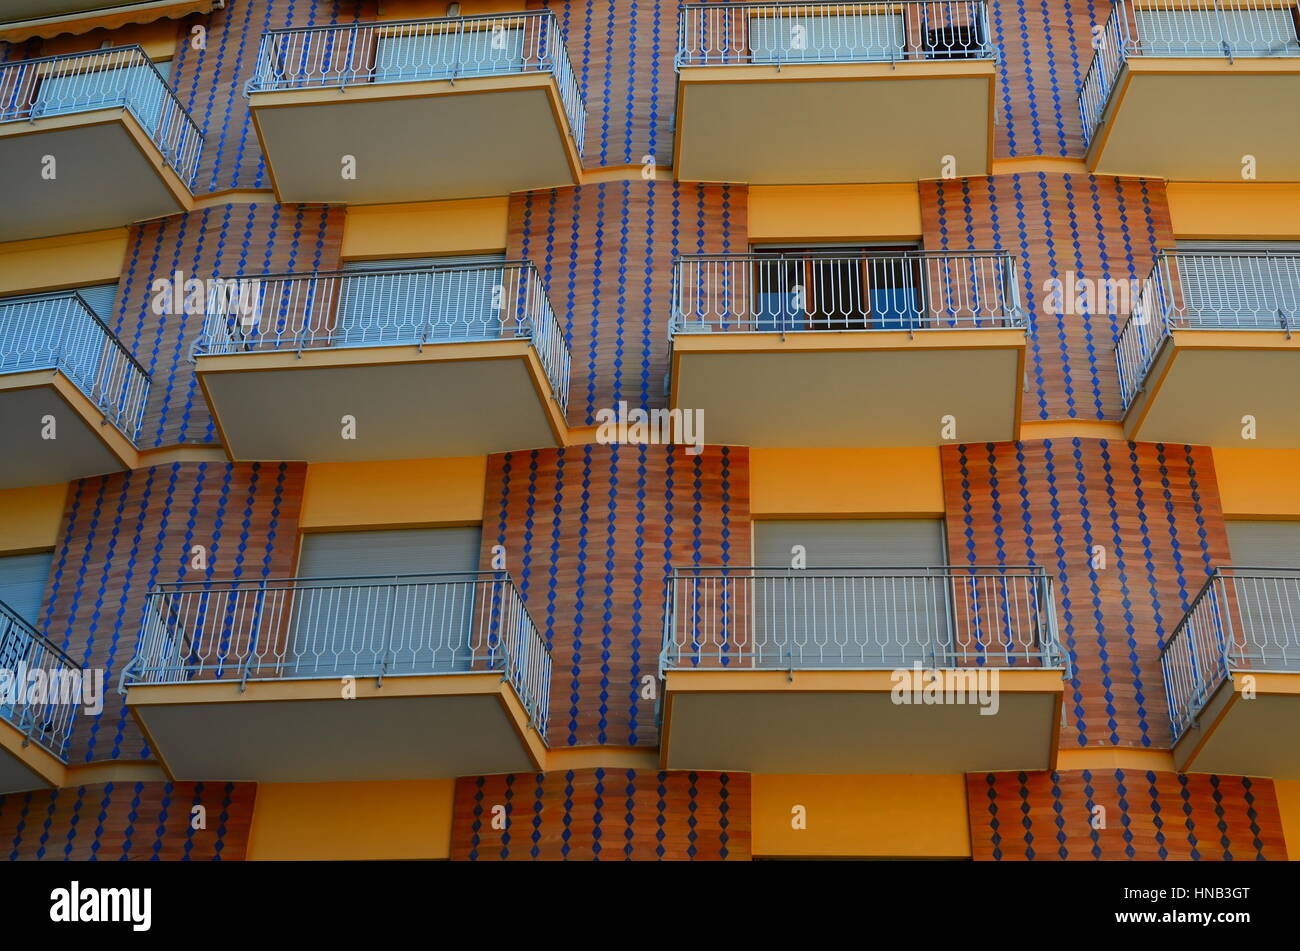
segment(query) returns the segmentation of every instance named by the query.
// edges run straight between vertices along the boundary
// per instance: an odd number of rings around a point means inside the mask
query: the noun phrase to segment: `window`
[[[41,82],[32,111],[33,117],[83,111],[125,104],[148,135],[156,138],[162,121],[168,90],[171,62],[165,61],[153,64],[89,70],[71,75],[50,77]]]
[[[903,16],[897,13],[857,15],[775,16],[753,16],[747,21],[752,62],[765,64],[799,62],[858,62],[901,58],[905,47]]]
[[[911,246],[828,248],[755,248],[759,258],[753,265],[754,311],[758,331],[902,330],[915,326],[922,312],[922,280],[918,261],[907,253],[916,250]]]
[[[502,300],[505,275],[501,268],[489,266],[504,261],[503,254],[451,257],[347,262],[339,307],[338,330],[340,346],[371,346],[495,339],[501,335],[503,310],[511,302]]]
[[[1300,322],[1300,242],[1200,241],[1178,241],[1175,273],[1170,275],[1177,285],[1168,289],[1174,293],[1175,310],[1192,326],[1227,327],[1279,327],[1285,319],[1293,326]]]
[[[1153,56],[1222,56],[1228,51],[1237,56],[1292,56],[1300,54],[1295,18],[1292,10],[1280,7],[1271,9],[1135,10],[1137,37],[1142,53]]]
[[[291,676],[377,675],[385,666],[388,674],[445,672],[468,669],[472,659],[483,660],[485,645],[470,643],[482,591],[472,581],[478,564],[480,528],[479,527],[307,534],[303,538],[297,575],[303,580],[296,589],[287,666]]]
[[[430,32],[417,35],[381,36],[377,47],[374,74],[374,82],[420,81],[433,78],[482,76],[522,71],[524,59],[524,36],[522,28],[506,28],[501,20],[473,21],[472,28],[461,22],[441,32]]]
[[[0,599],[11,611],[34,627],[38,626],[40,609],[53,558],[52,551],[32,554],[0,556]]]

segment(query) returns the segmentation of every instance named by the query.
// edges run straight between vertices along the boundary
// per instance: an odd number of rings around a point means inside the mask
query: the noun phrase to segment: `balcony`
[[[1126,434],[1131,440],[1256,448],[1300,448],[1300,418],[1291,410],[1300,398],[1300,340],[1293,339],[1293,329],[1300,320],[1300,254],[1275,252],[1161,252],[1149,277],[1139,288],[1116,347]]]
[[[563,444],[569,375],[569,352],[535,269],[528,262],[235,279],[211,298],[196,370],[230,457],[236,460],[303,460],[312,462],[464,456]]]
[[[1054,767],[1061,714],[1064,660],[1058,643],[1050,580],[1041,568],[927,568],[852,569],[678,568],[670,578],[661,671],[665,684],[662,718],[662,759],[668,769],[718,769],[781,774],[917,774],[1049,769]]]
[[[75,290],[0,300],[0,443],[6,448],[0,455],[0,489],[59,483],[133,467],[136,462],[136,444],[150,385],[149,375]]]
[[[178,780],[229,779],[266,782],[421,779],[538,770],[544,753],[551,665],[549,654],[509,576],[502,571],[435,575],[179,583],[165,586],[148,595],[138,652],[124,676],[128,704],[170,776]]]
[[[0,669],[8,676],[0,689],[0,796],[61,785],[66,767],[67,748],[75,716],[83,696],[82,668],[5,604],[0,601]],[[37,692],[37,684],[44,684],[43,692]]]
[[[506,15],[363,23],[272,31],[262,36],[256,73],[249,84],[250,106],[280,202],[382,203],[503,195],[517,191],[575,185],[580,179],[585,107],[554,13],[542,10]]]
[[[982,442],[1017,438],[1026,336],[1014,260],[1005,252],[919,252],[900,254],[831,251],[788,254],[687,255],[676,261],[672,323],[671,406],[704,411],[709,441],[762,447],[935,446],[945,441]]]
[[[1279,568],[1216,568],[1163,648],[1161,661],[1174,736],[1174,759],[1179,772],[1213,773],[1300,780],[1300,570]]]
[[[0,15],[0,42],[15,43],[38,37],[49,39],[65,33],[80,34],[96,29],[113,29],[131,24],[144,24],[167,18],[175,19],[194,13],[206,13],[221,5],[220,0],[6,0]]]
[[[191,186],[204,140],[198,128],[140,46],[118,48],[0,64],[0,170],[6,214],[0,220],[0,241],[119,227],[137,221],[183,212],[192,206]]]
[[[942,177],[950,170],[961,176],[989,175],[992,159],[995,58],[985,0],[904,0],[900,2],[832,2],[802,3],[700,3],[684,5],[679,19],[677,59],[678,93],[675,166],[679,180],[760,184],[908,182]]]
[[[1116,0],[1084,81],[1079,99],[1089,169],[1099,174],[1143,176],[1190,181],[1241,181],[1250,155],[1254,181],[1300,181],[1300,126],[1287,120],[1288,104],[1300,101],[1300,37],[1295,3],[1259,0]]]

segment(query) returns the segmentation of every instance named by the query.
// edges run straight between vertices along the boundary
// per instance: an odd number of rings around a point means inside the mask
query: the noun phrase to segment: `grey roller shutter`
[[[21,618],[37,628],[41,605],[52,562],[52,552],[0,557],[0,600]]]
[[[1231,557],[1231,564],[1235,566],[1269,568],[1267,567],[1300,568],[1300,522],[1293,521],[1243,520],[1231,520],[1226,523]]]
[[[170,71],[170,61],[152,66],[143,65],[91,70],[72,75],[51,77],[41,82],[32,112],[37,116],[62,114],[125,105],[149,136],[157,136],[167,95],[166,77]]]
[[[515,73],[522,70],[524,58],[524,35],[522,29],[487,23],[478,28],[471,22],[464,28],[420,35],[381,37],[378,44],[374,74],[374,82],[395,82]]]
[[[952,644],[950,583],[942,573],[924,570],[945,564],[942,522],[929,519],[861,519],[757,522],[754,527],[755,564],[776,570],[758,572],[752,597],[752,621],[757,665],[781,667],[899,667],[915,662],[942,663]],[[807,569],[790,571],[792,548],[798,544],[807,551]],[[846,568],[874,568],[872,572],[850,572]]]
[[[1177,257],[1177,275],[1180,309],[1187,317],[1190,325],[1223,328],[1272,328],[1280,326],[1279,309],[1294,324],[1300,315],[1300,242],[1200,241],[1178,241],[1177,248],[1180,253]],[[1270,261],[1266,252],[1279,252],[1284,256]]]
[[[345,262],[342,296],[339,306],[339,346],[369,346],[431,343],[494,339],[500,335],[501,312],[492,305],[500,300],[504,276],[502,269],[492,266],[505,260],[501,254],[449,257]]]
[[[1227,50],[1236,56],[1291,56],[1300,51],[1291,11],[1285,8],[1224,10],[1204,9],[1158,10],[1135,10],[1138,40],[1143,53],[1152,56],[1223,56]]]
[[[304,536],[298,573],[301,579],[295,596],[290,676],[326,676],[448,672],[468,669],[474,660],[482,660],[484,646],[471,641],[475,613],[481,606],[484,589],[473,582],[479,551],[480,528],[455,528],[313,534]]]
[[[855,62],[901,58],[905,46],[903,16],[895,13],[818,16],[751,16],[748,21],[750,49],[753,63],[828,62]]]

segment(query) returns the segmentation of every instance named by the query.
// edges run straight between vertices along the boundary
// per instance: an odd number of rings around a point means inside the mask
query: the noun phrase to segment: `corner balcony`
[[[509,576],[502,571],[436,575],[197,582],[166,585],[148,595],[137,655],[123,676],[128,706],[173,779],[302,782],[421,779],[538,770],[544,757],[551,664],[549,653]]]
[[[916,252],[908,254],[830,251],[789,254],[686,255],[676,261],[671,335],[671,406],[703,410],[709,441],[761,447],[936,446],[946,441],[979,442],[1017,439],[1026,337],[1014,259],[1005,252]]]
[[[1116,347],[1126,434],[1132,440],[1252,448],[1300,448],[1300,418],[1291,410],[1300,400],[1300,340],[1292,337],[1300,318],[1300,254],[1275,252],[1175,252],[1161,252],[1149,277],[1140,288]]]
[[[82,695],[82,668],[5,604],[0,601],[0,670],[5,672],[8,682],[0,686],[0,795],[59,786],[63,782],[69,738]],[[43,692],[36,692],[37,683],[44,684]]]
[[[228,284],[244,290],[213,294],[195,369],[232,460],[358,461],[481,455],[504,450],[563,445],[569,374],[569,351],[533,265],[518,263],[240,278]]]
[[[277,196],[281,202],[380,203],[504,195],[516,191],[575,185],[580,181],[585,105],[554,13],[542,10],[501,15],[361,23],[270,31],[263,35],[255,74],[248,86],[250,106]]]
[[[1287,118],[1300,98],[1300,38],[1295,5],[1269,0],[1116,0],[1081,88],[1079,100],[1089,169],[1097,174],[1142,176],[1187,181],[1242,181],[1247,156],[1253,156],[1254,181],[1300,181],[1300,126]]]
[[[113,29],[132,24],[146,24],[162,19],[176,19],[196,13],[207,13],[221,5],[220,0],[6,0],[0,12],[0,42],[16,43],[38,37],[49,39],[66,33],[81,34],[96,29]]]
[[[136,440],[142,420],[151,380],[147,372],[75,291],[0,299],[0,446],[0,489],[65,482],[133,467],[136,463]]]
[[[900,2],[832,2],[802,3],[697,3],[684,5],[679,18],[677,58],[678,88],[674,166],[681,181],[787,184],[906,182],[939,178],[951,170],[960,176],[989,175],[992,160],[995,60],[985,0],[904,0]]]
[[[1280,568],[1232,568],[1216,568],[1165,645],[1161,659],[1174,737],[1174,759],[1179,772],[1213,773],[1300,780],[1300,570]]]
[[[0,178],[6,214],[0,218],[0,241],[120,227],[138,221],[188,211],[192,206],[191,186],[204,140],[198,128],[140,46],[133,46],[0,64]]]
[[[1055,764],[1062,705],[1064,661],[1057,638],[1051,583],[1042,568],[861,568],[857,569],[677,568],[670,579],[663,653],[662,760],[668,769],[717,769],[767,773],[917,774],[1050,769]]]

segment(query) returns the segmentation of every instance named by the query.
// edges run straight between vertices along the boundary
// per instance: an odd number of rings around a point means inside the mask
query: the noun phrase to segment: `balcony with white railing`
[[[1300,779],[1300,626],[1300,569],[1227,567],[1215,569],[1162,649],[1161,662],[1173,732],[1175,761],[1179,771]]]
[[[1252,181],[1294,181],[1300,178],[1300,127],[1284,118],[1300,98],[1300,16],[1295,3],[1287,0],[1116,0],[1097,40],[1093,59],[1080,88],[1079,103],[1089,168],[1096,172],[1195,181],[1241,181],[1248,164]]]
[[[863,2],[735,3],[687,3],[679,16],[677,53],[678,95],[674,167],[680,180],[764,184],[907,182],[949,175],[986,175],[991,169],[995,59],[985,0],[916,0]]]
[[[192,208],[191,188],[203,143],[202,133],[141,47],[129,46],[0,64],[0,177],[5,213],[0,219],[0,241],[124,226],[135,221],[173,214]]]
[[[563,444],[569,375],[569,351],[536,269],[527,261],[236,278],[213,290],[197,359],[197,373],[230,455],[239,460],[277,459],[335,461],[463,456]]]
[[[577,184],[580,178],[586,107],[555,14],[547,9],[515,13],[419,20],[365,22],[267,31],[262,37],[256,69],[246,91],[280,201],[379,203],[503,195],[517,191]]]
[[[423,575],[202,581],[164,585],[148,594],[137,653],[122,679],[128,702],[169,774],[176,779],[229,778],[273,782],[410,779],[536,770],[544,756],[551,670],[550,654],[513,582],[505,571]]]
[[[73,726],[83,698],[83,667],[43,636],[4,602],[0,602],[0,689],[0,795],[61,785]]]
[[[1300,399],[1300,340],[1293,337],[1300,321],[1300,253],[1279,251],[1178,251],[1161,252],[1148,278],[1139,287],[1117,342],[1116,352],[1126,433],[1130,438],[1149,441],[1263,448],[1300,448],[1300,419],[1291,409]],[[1251,442],[1242,443],[1248,425]]]
[[[1017,438],[1026,336],[1015,261],[1007,252],[891,252],[812,250],[805,252],[679,256],[675,266],[671,325],[671,406],[703,410],[709,441],[765,447],[873,446],[927,446],[949,441],[999,441]],[[944,416],[952,416],[954,429],[944,429]]]
[[[669,579],[661,670],[664,683],[662,758],[667,768],[720,768],[766,773],[946,773],[1014,769],[1049,769],[1056,760],[1065,660],[1057,636],[1051,581],[1043,569],[1006,567],[790,568],[677,567]]]
[[[60,483],[135,466],[137,439],[149,392],[150,376],[75,290],[0,299],[0,441],[6,449],[0,453],[0,488]]]

